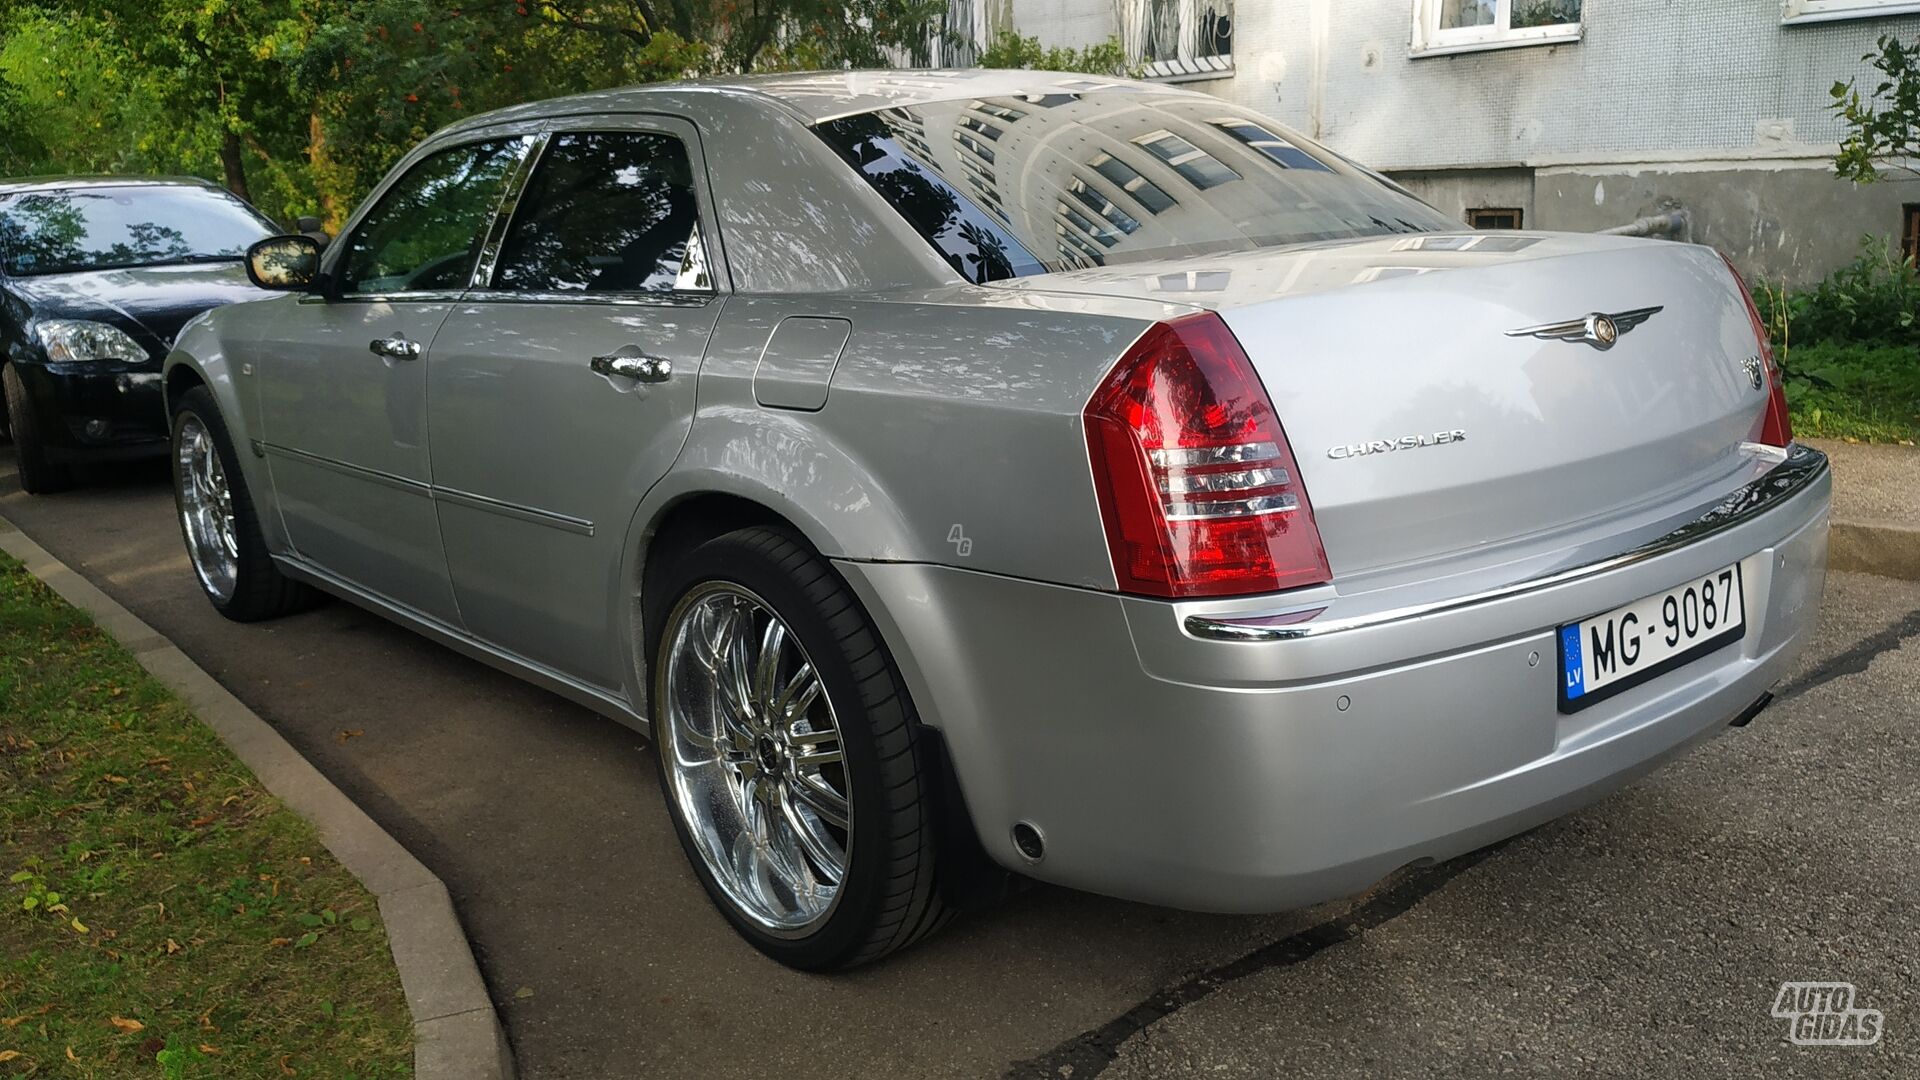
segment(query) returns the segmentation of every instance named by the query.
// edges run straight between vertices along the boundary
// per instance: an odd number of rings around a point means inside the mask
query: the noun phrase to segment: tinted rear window
[[[980,282],[1094,265],[1399,233],[1456,230],[1460,224],[1387,182],[1250,111],[1208,97],[1111,90],[951,101],[876,111],[821,122],[815,130],[968,280]]]

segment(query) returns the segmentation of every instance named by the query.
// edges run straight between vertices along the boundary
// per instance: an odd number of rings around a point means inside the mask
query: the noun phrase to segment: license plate
[[[1573,713],[1740,639],[1744,630],[1744,595],[1740,566],[1736,564],[1700,578],[1559,629],[1561,672],[1559,711]]]

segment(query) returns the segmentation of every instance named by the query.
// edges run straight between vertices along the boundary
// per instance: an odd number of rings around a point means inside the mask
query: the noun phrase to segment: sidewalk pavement
[[[1808,439],[1803,441],[1830,456],[1835,478],[1830,568],[1859,571],[1891,577],[1920,580],[1920,448],[1887,444],[1862,444],[1831,440]]]

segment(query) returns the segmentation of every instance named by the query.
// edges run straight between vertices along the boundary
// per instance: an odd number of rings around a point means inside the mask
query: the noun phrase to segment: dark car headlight
[[[50,362],[71,362],[104,360],[139,361],[147,358],[147,351],[122,330],[112,325],[95,321],[52,319],[36,323],[36,334]]]

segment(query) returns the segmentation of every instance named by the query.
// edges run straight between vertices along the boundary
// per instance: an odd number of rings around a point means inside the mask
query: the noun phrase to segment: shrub
[[[1793,348],[1827,342],[1878,345],[1920,345],[1920,272],[1885,240],[1863,236],[1859,257],[1810,290],[1795,293],[1763,283],[1755,296],[1776,345],[1790,371],[1800,367],[1787,359]]]

